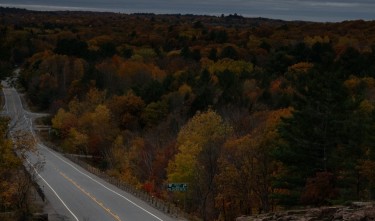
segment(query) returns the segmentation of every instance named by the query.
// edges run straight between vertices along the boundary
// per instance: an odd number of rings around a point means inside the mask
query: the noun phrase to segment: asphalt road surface
[[[43,159],[45,163],[44,169],[38,173],[38,183],[42,188],[48,201],[53,209],[58,215],[58,220],[87,221],[167,221],[177,220],[161,212],[152,207],[143,201],[124,191],[106,182],[78,166],[61,155],[38,142],[37,146],[39,155],[30,155],[28,160],[33,163],[38,159]],[[6,82],[2,82],[5,99],[5,104],[3,114],[6,114],[12,118],[10,125],[13,131],[22,129],[31,131],[34,135],[32,120],[37,115],[27,111],[23,108],[19,95],[15,89],[9,86]]]

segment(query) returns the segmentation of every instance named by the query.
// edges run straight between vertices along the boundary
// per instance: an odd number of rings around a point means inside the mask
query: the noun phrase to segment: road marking
[[[8,113],[9,115],[8,103],[6,94],[6,90],[3,86],[4,97],[5,99],[5,103],[3,108],[4,110],[4,106],[5,107],[7,115]]]
[[[70,166],[77,171],[83,175],[87,177],[98,184],[106,189],[111,192],[126,200],[130,203],[142,210],[148,214],[152,216],[158,220],[163,221],[162,219],[145,209],[129,199],[128,198],[113,190],[96,180],[90,176],[82,172],[77,168],[73,165],[62,158],[50,150],[44,145],[43,144],[39,144],[39,146],[44,148],[53,155],[65,163]]]
[[[52,191],[54,193],[64,206],[70,213],[75,219],[76,221],[80,221],[79,220],[77,217],[69,208],[57,193],[51,186],[37,171],[32,165],[30,161],[27,159],[25,160],[31,165],[33,169],[36,173],[46,184]]]
[[[63,205],[69,212],[74,218],[76,221],[80,221],[79,220],[77,217],[70,209],[57,193],[52,187],[38,172],[28,159],[26,159],[27,163],[31,165],[31,166],[34,171],[43,182],[47,185],[60,201]],[[7,96],[3,96],[5,97],[5,106],[7,110],[8,115],[9,113],[8,99]],[[15,111],[15,118],[19,117],[18,114],[18,110],[16,107],[15,103],[13,101],[13,107]],[[13,90],[10,90],[6,89],[8,90],[7,93]],[[3,89],[4,93],[5,95],[5,89]],[[20,101],[19,95],[18,97],[19,101]],[[22,108],[22,104],[21,102],[21,106]],[[8,94],[12,94],[12,91],[11,93]]]
[[[65,174],[61,172],[59,172],[62,176],[75,186],[82,192],[90,198],[97,204],[101,207],[108,213],[118,221],[121,221],[120,217],[116,214],[114,213],[101,202],[98,200],[91,194],[84,189],[78,184],[73,180],[70,178]]]
[[[96,180],[90,176],[82,172],[70,163],[66,161],[51,151],[45,146],[41,144],[37,145],[46,149],[46,150],[59,159],[83,175],[87,177],[101,186],[111,192],[126,200],[127,201],[158,220],[162,221],[164,221],[152,213],[145,209],[140,206],[126,197],[115,191],[109,188],[103,184]],[[38,176],[44,181],[55,194],[67,209],[74,217],[77,221],[79,221],[78,219],[71,211],[66,205],[56,192],[40,174],[34,168],[35,172],[37,172]],[[23,111],[23,106],[20,98],[17,93],[17,91],[13,88],[9,90],[13,92],[16,94],[16,95]],[[16,113],[16,117],[20,117],[19,114],[17,107],[15,109]],[[15,103],[13,101],[13,106],[15,107]]]

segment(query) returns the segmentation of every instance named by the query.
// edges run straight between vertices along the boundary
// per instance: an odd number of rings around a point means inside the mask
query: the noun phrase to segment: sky
[[[77,10],[100,11],[106,11],[126,13],[144,13],[167,14],[173,14],[177,13],[184,14],[214,15],[218,16],[222,14],[226,15],[235,13],[247,17],[260,17],[287,20],[297,20],[327,22],[335,22],[347,20],[355,20],[359,19],[368,20],[375,20],[375,0],[0,0],[0,6],[9,7],[16,7],[42,11],[51,10]]]

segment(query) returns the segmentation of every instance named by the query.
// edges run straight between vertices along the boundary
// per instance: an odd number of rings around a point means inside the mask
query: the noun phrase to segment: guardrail
[[[43,143],[48,143],[47,146],[64,155],[68,159],[78,165],[84,169],[106,181],[111,184],[123,190],[144,201],[153,207],[179,220],[201,221],[202,220],[185,212],[173,204],[162,200],[152,196],[146,192],[135,188],[135,187],[129,184],[110,176],[103,171],[79,159],[76,155],[63,153],[60,148],[48,142]]]
[[[167,214],[180,220],[199,220],[186,213],[179,208],[172,204],[164,201],[160,199],[156,198],[141,190],[137,189],[133,186],[108,175],[104,172],[99,169],[94,167],[83,161],[77,158],[77,156],[70,154],[64,154],[64,156],[70,160],[83,168],[93,174],[99,177],[117,187],[148,203],[148,204],[161,211]]]

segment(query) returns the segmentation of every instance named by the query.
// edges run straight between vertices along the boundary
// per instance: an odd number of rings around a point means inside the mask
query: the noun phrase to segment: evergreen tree
[[[291,118],[284,119],[279,129],[280,135],[285,141],[284,145],[279,147],[275,153],[276,158],[281,161],[287,170],[286,174],[277,182],[277,187],[290,190],[287,195],[282,197],[284,204],[295,203],[299,203],[301,194],[308,178],[312,178],[319,172],[328,172],[337,175],[341,170],[345,161],[342,157],[342,153],[352,152],[353,148],[352,137],[348,128],[353,126],[351,120],[354,106],[349,98],[338,73],[320,72],[313,70],[306,73],[301,74],[293,80],[295,91],[294,102],[293,106],[294,110]]]

